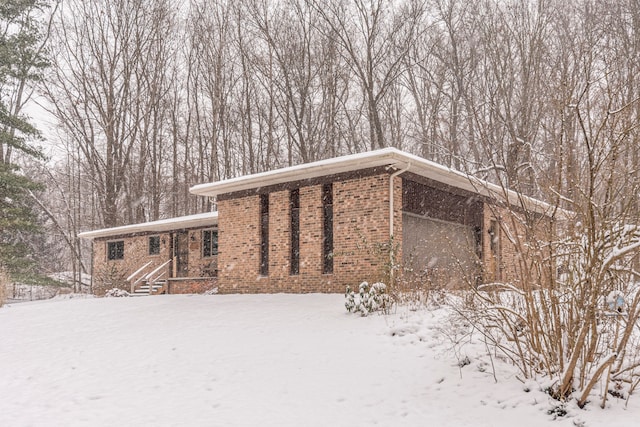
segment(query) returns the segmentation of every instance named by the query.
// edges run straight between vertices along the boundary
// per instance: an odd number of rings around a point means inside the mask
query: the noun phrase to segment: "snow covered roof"
[[[218,212],[208,212],[199,214],[166,219],[143,223],[96,230],[79,233],[78,237],[89,239],[137,233],[146,233],[161,232],[173,230],[199,227],[217,225],[218,219]]]
[[[386,148],[378,150],[350,155],[249,175],[216,182],[200,184],[192,187],[189,191],[195,195],[206,196],[214,196],[296,181],[304,180],[341,173],[386,166],[399,170],[408,168],[407,172],[419,175],[440,183],[496,199],[503,199],[506,193],[510,204],[525,207],[536,212],[545,213],[549,212],[550,206],[544,202],[525,196],[520,195],[513,191],[506,191],[501,187],[420,157],[394,148]]]

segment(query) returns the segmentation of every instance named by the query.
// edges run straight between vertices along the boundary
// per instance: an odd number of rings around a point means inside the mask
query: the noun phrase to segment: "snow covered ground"
[[[605,412],[594,404],[581,411],[573,404],[567,405],[568,415],[554,421],[548,412],[555,404],[535,383],[522,384],[512,366],[488,356],[479,336],[464,336],[464,329],[452,324],[445,309],[415,312],[400,308],[394,315],[362,317],[346,314],[341,295],[261,295],[197,296],[160,296],[140,298],[69,299],[8,305],[0,309],[0,426],[464,426],[637,426],[640,413],[640,396],[632,397],[627,408],[624,401],[611,399]]]

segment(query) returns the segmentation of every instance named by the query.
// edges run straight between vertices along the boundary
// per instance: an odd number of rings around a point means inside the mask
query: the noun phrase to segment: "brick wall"
[[[105,239],[96,239],[93,243],[93,294],[102,295],[108,290],[115,287],[128,291],[131,291],[131,284],[125,280],[130,275],[148,262],[152,262],[143,272],[148,273],[171,258],[171,233],[161,233],[130,236],[122,236]],[[188,231],[188,276],[192,278],[208,277],[215,273],[217,262],[217,256],[202,257],[202,233],[202,229],[193,229]],[[194,286],[176,285],[174,293],[194,293],[190,290],[196,290],[198,294],[204,287],[211,288],[215,286],[215,280],[196,281]],[[119,260],[108,260],[107,255],[107,242],[124,241],[124,258]],[[160,236],[160,253],[156,255],[149,255],[149,249],[148,245],[150,236]],[[170,263],[157,273],[165,272],[161,279],[166,279],[172,277],[172,264]],[[206,281],[210,285],[203,285]]]
[[[206,229],[195,229],[189,231],[189,240],[188,277],[194,278],[211,276],[217,270],[217,256],[203,256],[202,241],[202,231]]]
[[[217,283],[217,278],[187,278],[185,279],[179,278],[168,279],[167,287],[170,294],[197,294],[205,292],[215,288]]]
[[[334,243],[333,274],[323,274],[323,224],[322,183],[300,186],[300,273],[292,276],[289,262],[291,254],[290,189],[269,188],[269,275],[260,275],[260,195],[246,194],[221,198],[218,202],[219,253],[217,257],[202,257],[202,228],[188,230],[189,260],[188,276],[192,278],[208,276],[218,268],[218,281],[212,278],[175,283],[171,292],[201,292],[217,285],[220,293],[327,292],[344,292],[346,285],[356,287],[363,281],[389,283],[389,173],[377,173],[355,178],[343,178],[333,182],[333,227]],[[518,283],[522,259],[514,246],[507,237],[508,233],[526,238],[523,228],[510,220],[511,211],[482,203],[482,254],[484,282],[500,281]],[[171,233],[160,233],[160,255],[148,256],[148,235],[120,237],[110,240],[125,240],[124,260],[107,260],[107,239],[97,239],[94,243],[94,293],[99,295],[115,286],[129,291],[130,285],[122,280],[150,260],[156,266],[170,258]],[[394,246],[396,263],[402,260],[402,178],[396,177],[394,181]],[[492,253],[490,237],[488,233],[492,220],[496,221],[496,254]],[[165,277],[171,277],[171,265],[168,265]]]
[[[234,198],[224,198],[218,201],[220,242],[219,251],[219,289],[220,293],[277,292],[344,292],[346,285],[356,286],[364,280],[370,281],[385,280],[388,273],[388,253],[383,246],[389,242],[389,174],[378,175],[342,180],[333,182],[334,251],[334,270],[332,274],[323,274],[322,238],[323,234],[322,183],[300,187],[300,270],[298,275],[290,275],[291,230],[290,226],[289,189],[271,191],[269,195],[269,273],[266,277],[259,274],[260,240],[259,195],[250,195]],[[396,236],[401,236],[395,242],[401,245],[402,227],[402,193],[401,178],[396,178],[394,182],[394,223]]]
[[[388,282],[389,266],[389,246],[390,242],[389,229],[389,175],[378,175],[365,178],[348,180],[334,184],[334,243],[335,247],[334,272],[340,280],[341,290],[345,284],[356,286],[364,280],[371,282],[379,281]],[[396,178],[394,184],[394,243],[399,250],[396,259],[402,259],[401,247],[402,225],[402,195],[401,178]]]
[[[218,212],[219,248],[218,259],[219,291],[224,293],[235,292],[247,292],[251,289],[246,281],[250,280],[255,283],[259,273],[260,229],[259,225],[260,203],[258,195],[254,195],[230,200],[218,201]]]
[[[108,239],[96,239],[93,243],[93,294],[102,295],[108,290],[115,287],[130,292],[130,284],[124,280],[131,274],[148,262],[152,263],[146,271],[149,272],[170,258],[170,238],[168,234],[153,234],[160,236],[160,255],[149,255],[148,241],[150,235],[133,236]],[[124,241],[124,258],[119,260],[107,260],[107,244],[113,241]],[[164,279],[170,276],[170,266],[166,266]]]
[[[493,281],[522,285],[522,274],[526,270],[525,263],[531,265],[535,257],[542,266],[541,258],[546,258],[547,254],[539,253],[546,251],[531,242],[534,237],[536,241],[545,242],[548,238],[545,233],[550,225],[550,219],[543,217],[537,217],[535,225],[532,226],[535,230],[531,236],[524,224],[524,215],[516,211],[512,211],[506,208],[489,205],[485,203],[483,219],[483,282],[488,283]],[[497,254],[492,254],[490,244],[491,239],[488,233],[492,220],[497,223]],[[548,277],[542,277],[549,272],[542,271],[543,276],[532,279],[531,284],[548,280]]]

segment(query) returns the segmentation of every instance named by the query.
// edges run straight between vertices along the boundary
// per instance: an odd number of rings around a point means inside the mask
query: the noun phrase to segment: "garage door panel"
[[[453,285],[457,282],[461,284],[476,277],[478,270],[478,260],[475,249],[475,234],[473,228],[462,224],[443,221],[408,213],[403,213],[403,259],[405,266],[409,266],[417,275],[427,275],[437,276]]]

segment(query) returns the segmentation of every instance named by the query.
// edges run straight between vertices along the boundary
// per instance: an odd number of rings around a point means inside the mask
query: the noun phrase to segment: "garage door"
[[[410,269],[416,276],[438,284],[442,286],[459,287],[469,283],[474,283],[479,271],[479,264],[476,252],[475,233],[473,228],[462,224],[425,217],[405,212],[403,216],[403,257],[404,265]]]

